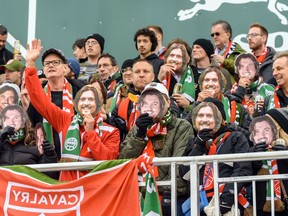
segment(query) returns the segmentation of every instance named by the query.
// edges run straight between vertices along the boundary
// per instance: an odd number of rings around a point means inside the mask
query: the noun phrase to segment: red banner
[[[36,171],[27,167],[16,166],[0,168],[0,215],[31,216],[35,215],[40,216],[49,215],[74,216],[85,215],[83,216],[97,215],[110,216],[108,215],[126,216],[130,216],[140,215],[139,196],[139,190],[137,176],[138,169],[136,160],[128,161],[109,161],[102,164],[92,172],[80,179],[66,183],[55,181]]]

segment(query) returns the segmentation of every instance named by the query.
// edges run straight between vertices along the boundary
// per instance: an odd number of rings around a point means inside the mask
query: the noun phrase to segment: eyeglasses
[[[121,70],[122,73],[128,73],[126,72],[132,73],[132,68],[130,67],[128,67]]]
[[[95,41],[87,41],[86,40],[85,45],[91,45],[89,44],[94,45],[98,44],[98,42],[94,40]]]
[[[249,37],[253,38],[260,35],[261,37],[262,35],[263,34],[255,33],[249,33],[251,34],[247,34],[246,36],[247,40]]]
[[[97,64],[97,69],[100,69],[102,67],[105,69],[109,67],[110,66],[112,65],[110,64],[99,64],[98,66]]]
[[[220,33],[218,32],[214,33],[211,33],[211,37],[214,37],[214,34],[216,36],[220,36]]]
[[[54,60],[52,61],[44,61],[43,64],[44,67],[49,67],[51,63],[53,63],[51,64],[55,67],[58,66],[62,63],[64,62],[61,60]]]

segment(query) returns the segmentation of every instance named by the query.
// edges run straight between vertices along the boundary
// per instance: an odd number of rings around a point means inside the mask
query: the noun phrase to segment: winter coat
[[[190,124],[185,120],[173,117],[173,119],[167,126],[167,134],[164,145],[163,149],[159,150],[155,150],[155,156],[160,158],[167,157],[178,157],[182,156],[185,150],[188,140],[194,136],[192,128]],[[136,137],[137,131],[137,127],[133,126],[124,140],[121,145],[121,149],[119,158],[136,158],[141,155],[143,151],[146,146],[147,142]],[[157,180],[171,180],[170,166],[158,166],[159,173],[159,177],[157,177]],[[183,195],[188,193],[186,181],[183,181],[178,175],[177,180],[177,187],[178,195]],[[169,189],[164,187],[164,188],[158,190],[162,192]],[[152,145],[155,140],[154,141],[152,137]]]
[[[249,149],[249,145],[245,135],[240,132],[235,131],[230,133],[230,134],[218,150],[218,155],[222,154],[226,154],[243,153],[243,154],[248,153]],[[226,177],[247,176],[252,175],[252,169],[251,162],[247,161],[247,162],[220,163],[219,164],[219,177]],[[194,138],[189,140],[187,147],[185,151],[185,156],[193,156],[208,155],[209,149],[208,151],[207,146],[203,148],[199,148],[195,142],[197,138]],[[228,202],[230,204],[234,203],[234,194],[230,192],[234,191],[234,185],[231,183],[225,185],[221,197],[222,201]],[[179,169],[180,175],[183,177],[191,168],[188,166],[181,165]],[[215,133],[214,139],[219,135],[229,130],[224,126],[223,126]],[[202,167],[200,171],[199,181],[201,185],[203,184],[204,170],[205,166]],[[238,190],[238,194],[246,183],[237,183]]]

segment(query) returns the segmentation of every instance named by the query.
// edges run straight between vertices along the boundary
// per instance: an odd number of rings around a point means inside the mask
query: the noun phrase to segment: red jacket
[[[65,137],[74,115],[74,114],[66,112],[62,110],[50,101],[47,97],[41,85],[37,75],[37,68],[25,68],[25,79],[26,87],[28,91],[30,98],[31,102],[36,109],[51,125],[59,134],[60,140],[62,137],[62,148],[63,146]],[[120,138],[120,134],[118,129],[110,125],[104,123],[100,128],[102,131],[102,135],[100,138],[95,131],[84,132],[83,139],[81,145],[81,151],[79,156],[79,161],[106,160],[110,160],[117,159],[119,152]],[[60,180],[67,181],[76,179],[88,173],[90,171],[62,171],[60,175]],[[83,126],[80,126],[80,131],[84,131]],[[80,136],[81,138],[82,132]]]

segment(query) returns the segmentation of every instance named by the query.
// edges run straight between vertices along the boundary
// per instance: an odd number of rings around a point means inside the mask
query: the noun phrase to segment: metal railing
[[[232,177],[220,178],[218,174],[218,164],[224,162],[234,162],[251,161],[275,159],[288,159],[288,151],[279,151],[275,152],[248,153],[216,155],[187,157],[154,158],[153,163],[158,166],[170,165],[171,169],[171,181],[160,181],[156,183],[159,185],[166,185],[171,186],[171,216],[177,216],[177,183],[176,179],[177,175],[177,165],[181,164],[190,165],[190,185],[191,207],[191,215],[199,215],[199,166],[207,163],[213,163],[214,169],[214,184],[215,206],[215,215],[219,215],[219,190],[218,188],[220,183],[234,183],[234,191],[237,191],[237,182],[252,182],[253,199],[253,203],[256,203],[255,187],[256,181],[270,180],[273,186],[273,180],[278,179],[288,179],[288,174],[252,176]],[[26,165],[42,172],[50,171],[92,169],[98,164],[103,161],[90,161],[88,162],[60,163],[46,164]],[[234,194],[235,204],[235,209],[238,209],[237,194]],[[274,202],[271,202],[271,215],[274,216]],[[256,214],[256,205],[253,205],[253,210],[255,216]],[[271,187],[271,194],[274,194],[274,187]],[[237,210],[235,214],[237,216]]]

